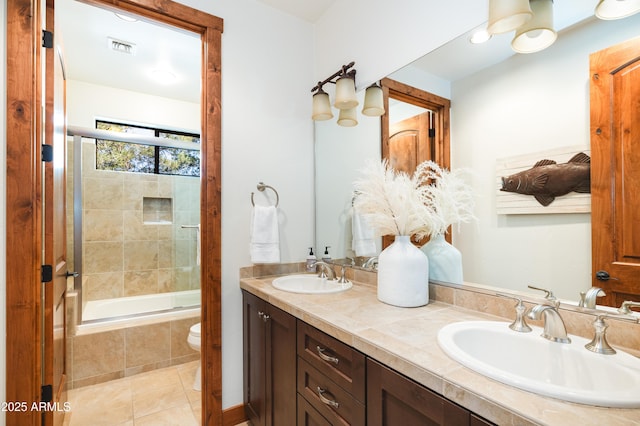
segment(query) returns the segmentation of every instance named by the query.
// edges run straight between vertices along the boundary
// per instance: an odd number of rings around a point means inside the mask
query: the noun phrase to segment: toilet
[[[197,323],[190,327],[190,329],[187,341],[188,345],[194,350],[200,352],[201,348],[201,323]],[[200,360],[195,376],[194,380],[193,389],[197,391],[201,391],[201,360]]]

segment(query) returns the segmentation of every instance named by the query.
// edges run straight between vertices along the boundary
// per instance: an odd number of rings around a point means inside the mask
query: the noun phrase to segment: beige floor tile
[[[191,409],[189,403],[156,412],[146,416],[135,418],[135,426],[196,426],[200,423],[196,419]]]
[[[68,396],[72,408],[65,421],[65,426],[85,426],[90,425],[119,426],[138,426],[151,425],[155,426],[172,425],[181,426],[200,425],[201,413],[201,394],[191,388],[198,362],[191,362],[104,383],[70,390]]]

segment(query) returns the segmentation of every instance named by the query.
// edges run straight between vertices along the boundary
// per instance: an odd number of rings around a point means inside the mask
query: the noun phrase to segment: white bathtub
[[[82,314],[82,323],[76,327],[76,335],[87,334],[172,320],[200,316],[200,290],[189,290],[179,292],[155,294],[89,301],[85,304]]]

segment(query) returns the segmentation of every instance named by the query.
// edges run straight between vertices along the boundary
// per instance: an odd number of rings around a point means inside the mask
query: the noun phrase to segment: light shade
[[[337,124],[344,127],[352,127],[358,125],[357,116],[357,112],[355,107],[348,109],[341,109],[338,117]]]
[[[382,116],[385,111],[384,107],[383,94],[382,88],[375,84],[374,84],[366,89],[363,109],[362,110],[362,114],[369,116]]]
[[[524,24],[532,18],[533,14],[529,4],[529,0],[490,0],[489,5],[489,18],[487,30],[491,34],[498,34],[508,32],[516,29]]]
[[[555,42],[557,34],[553,27],[553,0],[531,0],[530,4],[534,14],[533,18],[525,24],[517,29],[511,44],[514,51],[521,53],[533,53],[545,49]]]
[[[595,14],[598,18],[605,20],[611,20],[623,18],[630,16],[636,13],[640,12],[640,0],[601,0],[596,7]]]
[[[313,94],[313,99],[312,120],[319,121],[331,119],[333,116],[330,103],[329,95],[320,88],[317,93]]]
[[[336,82],[336,90],[334,106],[340,110],[354,108],[358,105],[358,102],[355,91],[355,84],[354,79],[347,76],[343,75]]]

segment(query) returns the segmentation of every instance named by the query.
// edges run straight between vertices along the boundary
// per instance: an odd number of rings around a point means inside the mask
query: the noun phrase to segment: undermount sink
[[[296,293],[317,294],[336,293],[346,291],[352,287],[352,282],[340,283],[336,280],[329,280],[326,278],[321,278],[314,274],[299,274],[297,275],[289,275],[280,277],[273,280],[272,283],[273,287],[284,291]]]
[[[556,343],[541,337],[542,328],[532,326],[533,332],[523,333],[512,331],[505,322],[485,321],[468,321],[454,323],[444,326],[438,334],[438,343],[446,354],[463,365],[481,374],[506,384],[542,395],[576,403],[615,408],[640,408],[640,359],[620,351],[613,355],[596,354],[583,347],[589,340],[571,334],[571,343]]]

